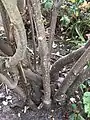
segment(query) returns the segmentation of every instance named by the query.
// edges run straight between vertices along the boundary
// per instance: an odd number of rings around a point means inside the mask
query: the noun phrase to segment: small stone
[[[54,112],[53,108],[51,111],[52,112]]]
[[[55,89],[55,92],[57,92],[57,89]]]
[[[6,96],[7,101],[8,100],[12,99],[12,96],[8,95],[10,96]]]
[[[55,118],[52,118],[52,120],[55,120]]]
[[[52,118],[52,115],[49,115],[48,118]]]
[[[61,105],[61,102],[57,103],[60,105]]]
[[[20,115],[22,114],[18,113],[18,117],[22,116]]]
[[[78,94],[78,91],[75,91],[76,94]]]
[[[9,100],[10,103],[13,103],[12,100]]]
[[[76,102],[75,98],[71,97],[73,98],[70,98],[70,100],[73,104],[74,103]]]
[[[4,102],[2,102],[4,106],[5,104],[5,107],[8,103],[8,101],[3,101]]]
[[[80,96],[78,95],[75,96],[79,99],[80,99]]]
[[[57,54],[55,55],[59,56],[60,55],[59,51],[55,53]]]
[[[4,98],[6,96],[2,93],[0,93],[0,98]]]
[[[27,109],[26,105],[24,108],[24,113],[26,113]]]
[[[57,47],[57,43],[56,45],[55,42],[53,42],[52,47],[55,48]]]

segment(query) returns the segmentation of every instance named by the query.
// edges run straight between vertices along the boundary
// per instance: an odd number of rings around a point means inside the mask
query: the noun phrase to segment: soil
[[[16,94],[12,91],[11,91],[5,86],[3,84],[1,88],[0,86],[0,120],[62,120],[61,108],[57,108],[57,106],[55,109],[55,105],[51,110],[48,110],[42,109],[34,111],[27,109],[29,110],[25,110],[25,107],[24,109],[21,107],[17,107],[11,108],[11,106],[12,106],[19,103],[19,105],[23,106],[22,105],[22,101],[20,100],[19,99],[17,95],[18,94]]]

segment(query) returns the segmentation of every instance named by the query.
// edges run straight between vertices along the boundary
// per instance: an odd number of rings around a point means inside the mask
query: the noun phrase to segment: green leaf
[[[90,86],[90,79],[88,79],[87,82],[88,86]],[[90,66],[89,65],[89,67],[90,67]]]
[[[68,16],[66,15],[64,15],[60,20],[64,26],[67,26],[70,22],[70,20]]]
[[[45,3],[44,7],[46,8],[44,9],[51,9],[53,5],[53,0],[47,0]]]
[[[72,5],[70,8],[70,10],[72,14],[76,14],[76,10],[77,11],[79,12],[77,6],[76,5]]]
[[[73,113],[69,116],[69,120],[86,120],[79,114],[77,114]]]
[[[78,120],[85,120],[79,113],[77,119]]]
[[[77,0],[80,5],[82,3],[86,0]]]
[[[73,111],[74,110],[78,109],[77,108],[76,104],[72,104]]]
[[[69,116],[69,120],[76,120],[74,119],[75,117],[75,113],[74,113]]]
[[[90,116],[90,92],[85,92],[83,96],[83,100],[84,108],[85,113],[87,113],[89,118]]]
[[[86,85],[82,84],[80,84],[80,88],[83,93],[83,89],[87,88],[86,87]]]
[[[85,40],[83,36],[79,30],[78,26],[79,27],[78,23],[77,25],[76,23],[75,29],[78,35],[82,41],[83,42],[85,42]]]

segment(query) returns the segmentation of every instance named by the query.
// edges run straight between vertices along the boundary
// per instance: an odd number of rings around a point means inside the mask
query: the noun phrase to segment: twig
[[[75,80],[71,86],[69,88],[66,93],[66,94],[70,95],[69,96],[74,94],[75,90],[77,90],[80,84],[81,84],[86,80],[90,79],[90,68],[89,67],[84,70],[82,70],[80,74],[79,73],[79,77],[78,75]]]
[[[23,76],[24,82],[25,83],[27,84],[27,80],[22,66],[21,62],[20,61],[18,65],[21,73],[22,78]]]
[[[27,0],[27,4],[28,8],[29,16],[31,24],[32,36],[33,41],[33,45],[34,57],[34,68],[36,71],[36,49],[35,36],[34,28],[33,19],[32,12],[32,8],[30,4],[30,2],[31,1]]]

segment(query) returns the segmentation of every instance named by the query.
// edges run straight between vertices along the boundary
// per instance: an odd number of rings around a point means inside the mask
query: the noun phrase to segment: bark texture
[[[46,41],[45,32],[43,21],[42,16],[40,5],[40,1],[38,0],[31,0],[32,5],[33,7],[34,13],[34,17],[36,24],[37,32],[36,30],[37,34],[39,47],[40,56],[41,60],[41,66],[43,78],[43,84],[44,92],[44,96],[43,103],[47,105],[50,105],[51,103],[51,98],[50,100],[51,95],[50,80],[50,73],[49,75],[50,69],[50,58],[49,53],[48,46]]]
[[[75,64],[67,75],[62,84],[60,88],[56,94],[56,96],[58,96],[57,100],[59,100],[63,94],[65,94],[68,89],[72,84],[75,80],[76,78],[80,73],[83,68],[90,59],[90,45],[83,54],[78,60]]]
[[[12,66],[16,66],[19,62],[19,61],[23,59],[25,52],[26,52],[27,42],[26,34],[23,22],[20,14],[16,4],[16,0],[15,3],[11,0],[10,1],[4,0],[2,0],[2,2],[4,6],[7,11],[8,14],[10,18],[11,23],[13,24],[15,29],[15,34],[14,32],[15,36],[15,39],[17,44],[17,48],[16,52],[13,56],[13,57],[10,58],[8,62],[9,65]],[[17,12],[17,16],[16,14]]]
[[[88,68],[87,68],[84,70],[82,70],[75,80],[69,88],[66,93],[68,94],[66,95],[70,95],[69,96],[74,94],[75,90],[77,90],[80,84],[81,84],[86,80],[90,79],[90,67]]]
[[[57,21],[57,17],[58,13],[57,15],[57,10],[55,6],[55,4],[53,5],[52,14],[51,23],[50,28],[51,32],[50,30],[49,43],[49,51],[51,56],[52,46],[52,45],[55,33],[56,25]],[[55,2],[57,0],[54,0],[54,4]]]
[[[9,58],[5,60],[6,64],[5,65],[11,73],[13,77],[14,81],[13,83],[13,81],[11,82],[2,74],[0,74],[0,75],[2,82],[6,83],[8,86],[9,87],[13,89],[15,88],[16,91],[20,94],[21,94],[22,97],[26,99],[26,97],[23,92],[24,91],[20,92],[22,90],[17,86],[18,80],[17,66],[21,60],[23,60],[25,52],[26,52],[27,42],[26,34],[23,22],[21,16],[17,7],[17,3],[16,0],[15,1],[9,0],[10,1],[5,0],[1,0],[0,2],[2,3],[6,10],[10,19],[10,22],[13,24],[14,28],[14,34],[15,40],[17,47],[15,54],[11,57],[7,57]],[[16,14],[17,12],[17,16]]]
[[[90,44],[90,40],[88,40],[86,44],[82,47],[65,56],[59,59],[53,64],[51,69],[50,72],[51,80],[54,81],[56,80],[56,76],[55,78],[56,74],[58,74],[61,69],[62,71],[62,69],[64,66],[73,62],[76,62],[81,56],[89,46]]]

